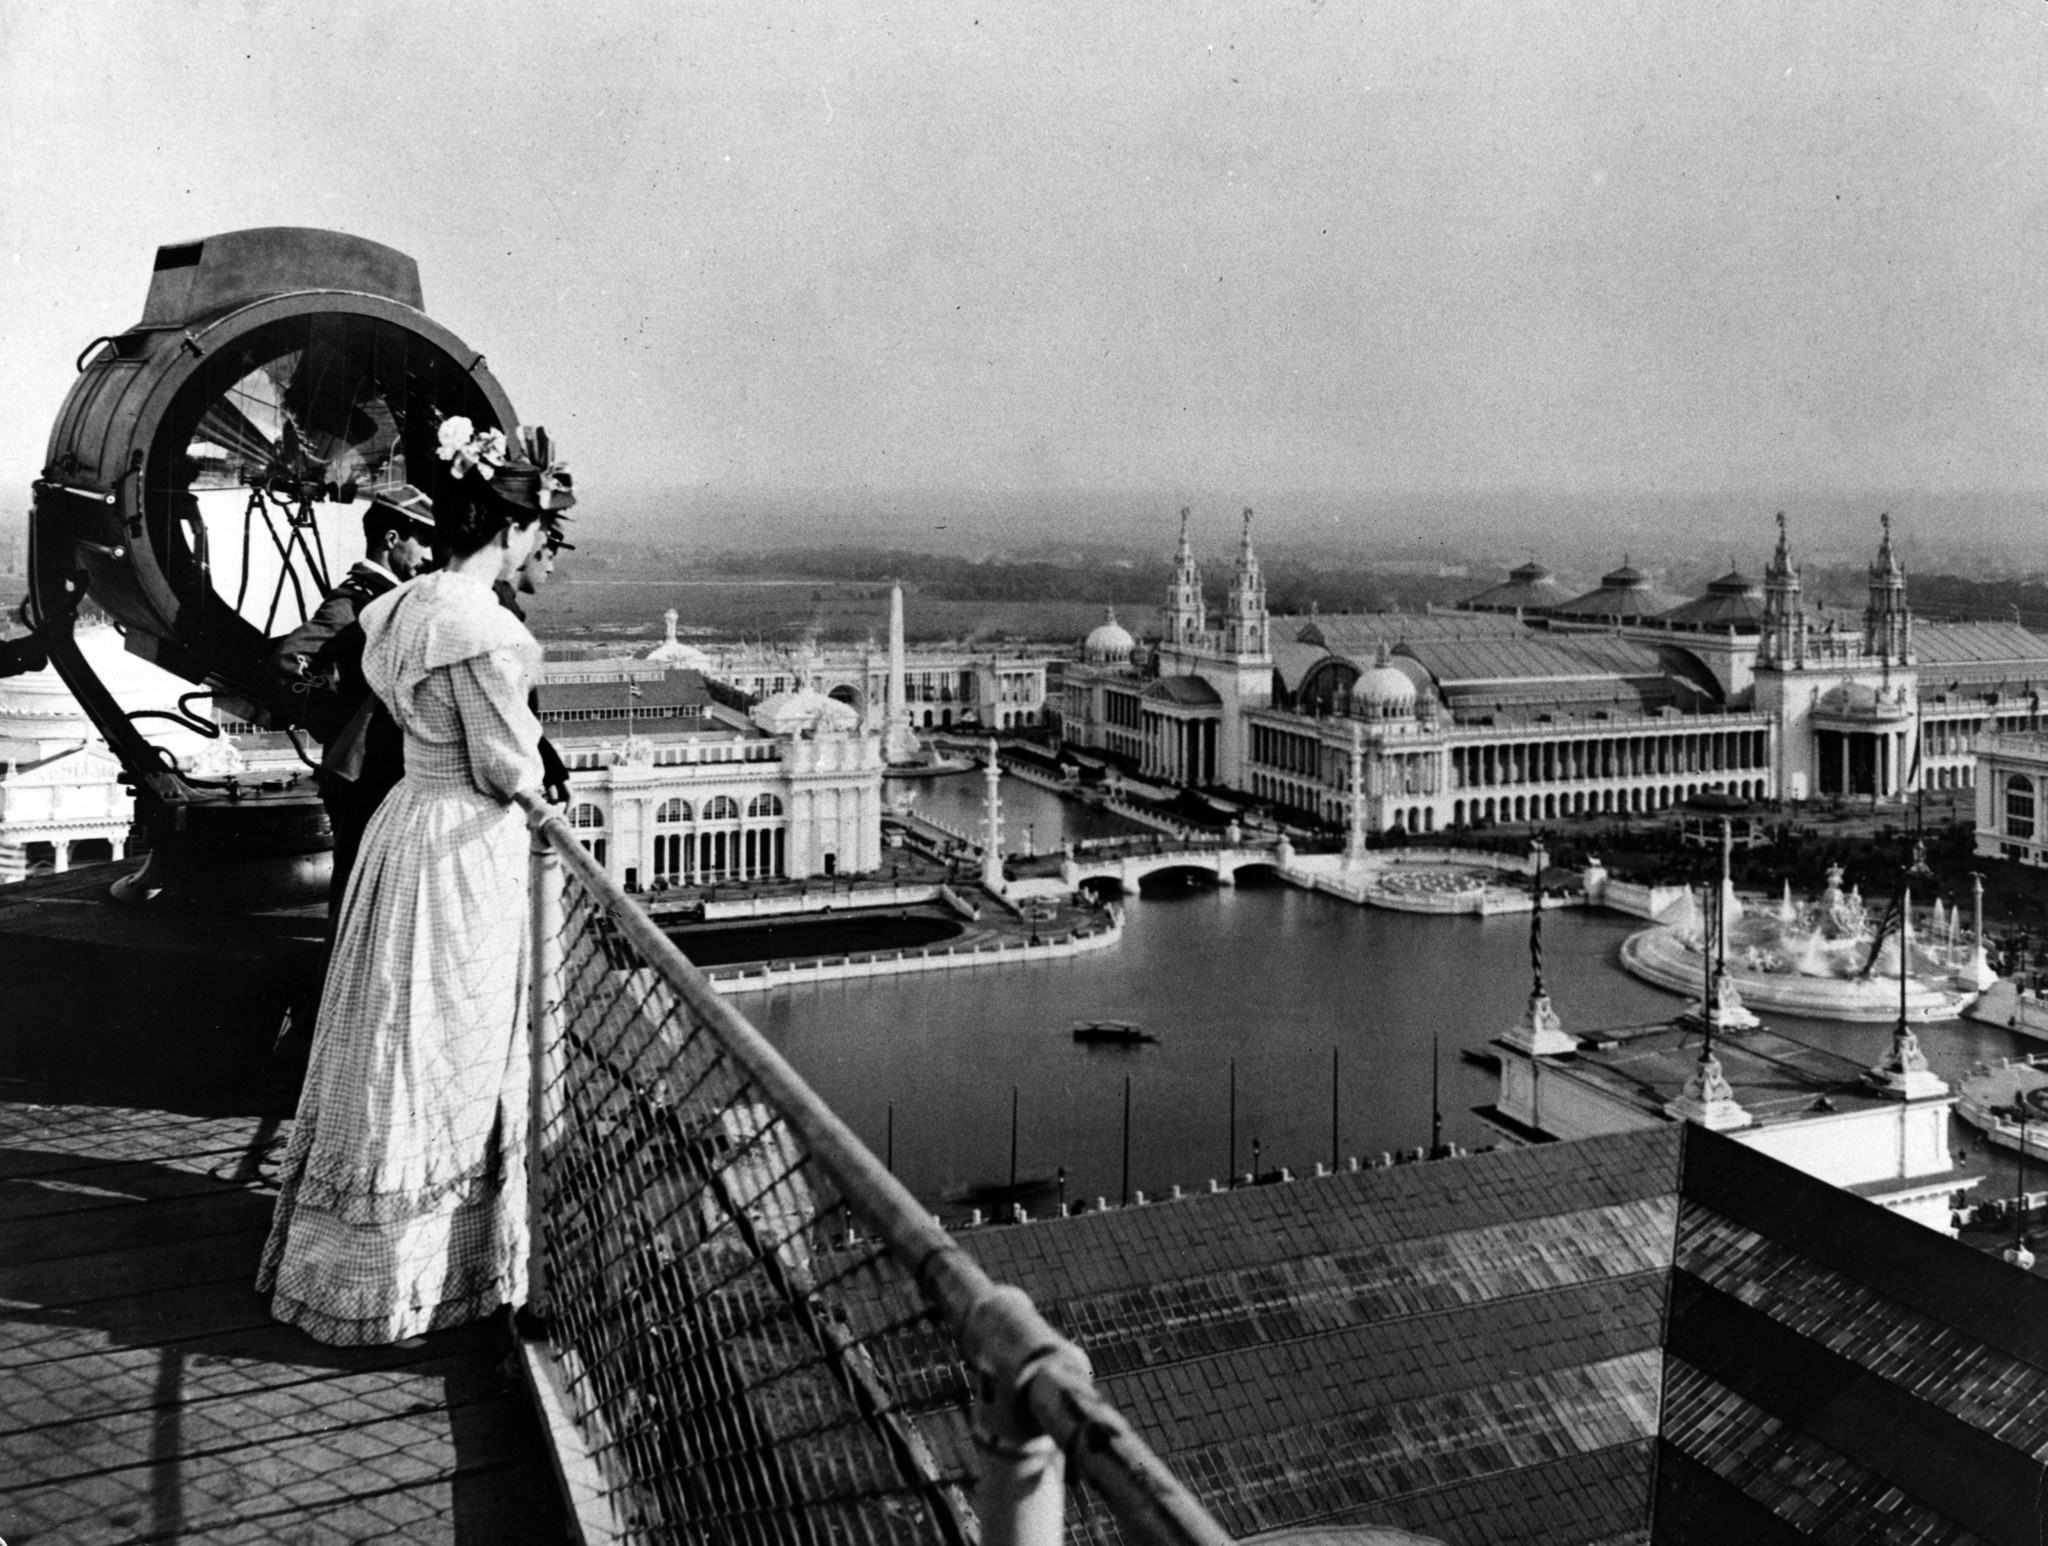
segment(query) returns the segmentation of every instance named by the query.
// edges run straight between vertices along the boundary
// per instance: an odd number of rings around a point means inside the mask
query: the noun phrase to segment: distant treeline
[[[2032,629],[2048,632],[2048,584],[2033,578],[1979,580],[1957,575],[1908,573],[1907,594],[1912,613],[1923,618],[1947,621],[2017,622]],[[1868,596],[1868,571],[1841,569],[1806,577],[1806,589],[1820,600],[1845,609],[1860,611]]]
[[[669,575],[699,579],[774,579],[872,587],[879,596],[893,580],[932,599],[962,602],[1076,602],[1158,606],[1164,601],[1171,563],[1160,555],[1098,550],[1053,557],[985,558],[863,546],[691,553],[687,557],[648,545],[591,542],[572,570],[656,580]],[[1443,575],[1377,569],[1368,561],[1278,555],[1262,561],[1271,612],[1285,616],[1322,612],[1419,611],[1431,605],[1449,606],[1493,583],[1483,572]],[[1921,617],[1963,621],[2014,621],[2048,633],[2048,582],[2029,577],[1980,580],[1952,574],[1914,573],[1907,577],[1912,610]],[[1867,567],[1809,565],[1802,576],[1807,601],[1859,613],[1867,596]],[[1223,605],[1235,556],[1218,552],[1202,564],[1205,591],[1212,611]],[[1680,583],[1678,594],[1697,593]]]
[[[692,557],[690,568],[695,577],[780,578],[883,587],[894,581],[934,598],[959,601],[1073,601],[1158,605],[1164,600],[1172,565],[1157,557],[1106,560],[1096,555],[1084,561],[977,559],[904,550],[842,547],[796,551],[703,554]],[[1270,610],[1281,615],[1323,611],[1419,610],[1430,603],[1448,604],[1477,589],[1472,578],[1378,573],[1366,566],[1311,565],[1283,558],[1263,564]],[[1212,559],[1202,572],[1211,609],[1222,606],[1234,559]]]

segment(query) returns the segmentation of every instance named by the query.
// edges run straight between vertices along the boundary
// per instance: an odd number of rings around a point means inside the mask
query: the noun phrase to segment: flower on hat
[[[455,416],[442,421],[438,433],[437,456],[449,463],[452,476],[459,478],[474,467],[482,479],[488,482],[504,464],[508,454],[507,441],[503,431],[495,428],[479,433],[467,417]]]

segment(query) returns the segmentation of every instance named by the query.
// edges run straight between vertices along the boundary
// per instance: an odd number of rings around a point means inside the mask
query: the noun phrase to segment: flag
[[[629,698],[638,699],[643,697],[643,692],[640,686],[635,682],[629,682],[627,685],[627,691]]]

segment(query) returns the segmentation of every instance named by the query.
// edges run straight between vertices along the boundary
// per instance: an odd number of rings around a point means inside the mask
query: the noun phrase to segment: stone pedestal
[[[1535,991],[1529,998],[1522,1019],[1501,1038],[1507,1045],[1536,1056],[1553,1056],[1576,1052],[1578,1045],[1577,1039],[1565,1031],[1547,993]]]
[[[1913,1031],[1902,1025],[1895,1034],[1891,1050],[1884,1061],[1865,1072],[1864,1079],[1884,1094],[1906,1099],[1944,1096],[1949,1093],[1949,1085],[1930,1069]]]
[[[1997,975],[1991,968],[1986,951],[1980,942],[1974,949],[1968,962],[1956,969],[1954,976],[1956,986],[1967,991],[1983,992],[1998,980]]]
[[[1714,1131],[1725,1131],[1750,1125],[1751,1117],[1737,1101],[1717,1059],[1709,1053],[1700,1062],[1679,1096],[1664,1104],[1666,1114],[1676,1119],[1695,1122]]]

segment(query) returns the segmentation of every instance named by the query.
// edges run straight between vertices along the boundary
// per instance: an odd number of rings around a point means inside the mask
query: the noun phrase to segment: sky
[[[26,490],[84,342],[137,321],[156,245],[261,224],[329,227],[376,239],[418,260],[428,313],[486,354],[524,419],[549,426],[591,496],[734,499],[756,490],[979,491],[993,500],[1063,490],[1339,491],[1375,495],[1530,489],[1548,496],[2048,488],[2048,4],[1996,0],[1732,0],[1707,7],[1618,0],[916,4],[765,1],[456,5],[407,0],[0,0],[0,484]]]

